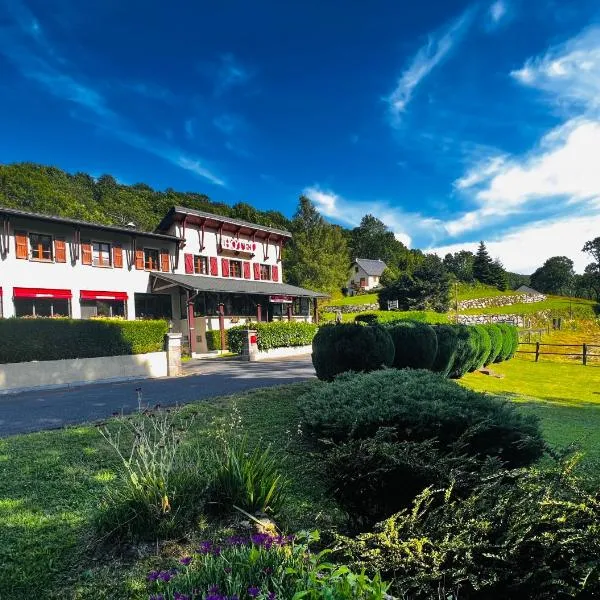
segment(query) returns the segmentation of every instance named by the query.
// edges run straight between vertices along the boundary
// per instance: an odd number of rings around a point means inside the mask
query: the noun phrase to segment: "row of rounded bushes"
[[[495,362],[502,362],[513,357],[519,345],[517,327],[506,324],[494,324],[470,326],[462,325],[433,325],[413,320],[401,320],[382,325],[366,325],[361,323],[329,325],[321,327],[314,338],[312,359],[318,378],[324,380],[332,380],[336,375],[348,371],[368,372],[386,367],[424,369],[435,371],[452,378],[460,378],[466,373],[476,370]]]

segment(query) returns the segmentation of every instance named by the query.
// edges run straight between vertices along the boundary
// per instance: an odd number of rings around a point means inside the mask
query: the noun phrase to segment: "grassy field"
[[[366,294],[351,296],[345,296],[333,298],[329,301],[323,303],[323,305],[345,306],[350,305],[375,304],[378,302],[377,292],[370,294]]]
[[[512,291],[499,291],[496,287],[478,283],[470,284],[460,282],[454,287],[452,287],[451,296],[452,301],[458,300],[459,301],[474,299],[493,297],[512,294]]]
[[[342,313],[342,322],[354,322],[355,317],[366,312],[370,314],[377,314],[382,316],[383,320],[408,319],[413,319],[430,323],[448,323],[449,319],[447,313],[437,313],[433,311],[362,311],[364,312]],[[335,321],[335,313],[321,313],[320,320],[325,323]]]

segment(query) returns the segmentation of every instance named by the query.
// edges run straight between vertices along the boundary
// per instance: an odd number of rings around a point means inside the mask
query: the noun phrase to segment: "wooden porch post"
[[[287,307],[287,319],[288,321],[292,321],[292,304],[288,304]]]
[[[313,323],[318,324],[318,299],[314,297],[313,304]]]
[[[226,348],[225,338],[224,313],[224,304],[220,303],[218,306],[219,320],[219,324],[221,344],[221,349],[223,352]]]
[[[190,293],[188,290],[187,295],[187,308],[188,330],[188,335],[190,354],[192,355],[196,352],[197,348],[197,339],[195,334],[195,330],[194,299],[190,299]]]
[[[257,322],[259,322],[259,324],[262,320],[262,306],[259,302],[257,305]]]

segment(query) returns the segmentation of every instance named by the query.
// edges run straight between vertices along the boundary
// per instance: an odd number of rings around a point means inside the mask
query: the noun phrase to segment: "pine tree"
[[[475,279],[484,284],[491,285],[495,285],[495,282],[493,262],[488,253],[485,243],[481,241],[473,262],[473,275]]]

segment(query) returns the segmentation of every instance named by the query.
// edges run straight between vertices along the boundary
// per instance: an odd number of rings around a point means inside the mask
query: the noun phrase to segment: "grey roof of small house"
[[[531,295],[537,295],[541,293],[530,287],[525,285],[521,285],[520,287],[515,290],[516,292],[523,293]]]
[[[210,292],[233,293],[265,295],[283,295],[314,298],[324,298],[329,296],[322,293],[283,283],[239,279],[212,277],[208,276],[152,273],[154,279],[177,285],[198,292]]]
[[[354,262],[365,271],[367,275],[372,276],[381,276],[387,265],[381,260],[377,260],[357,258]]]

